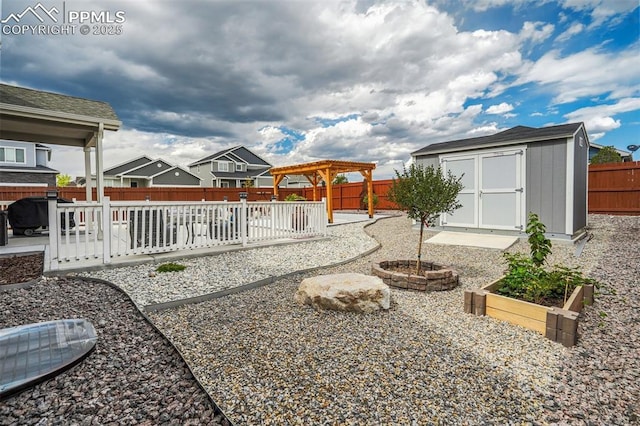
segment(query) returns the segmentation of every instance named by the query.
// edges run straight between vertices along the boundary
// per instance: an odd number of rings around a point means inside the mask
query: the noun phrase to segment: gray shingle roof
[[[457,140],[432,144],[412,153],[411,156],[424,155],[442,151],[457,150],[461,150],[473,148],[486,145],[505,145],[517,143],[524,141],[541,141],[572,136],[584,123],[571,123],[569,124],[537,128],[522,126],[517,126],[492,135]]]
[[[59,171],[45,166],[37,166],[33,167],[23,166],[13,166],[1,165],[0,170],[8,172],[17,171],[30,171],[42,173],[54,173],[58,175]]]
[[[40,109],[45,110],[92,117],[101,119],[112,120],[119,120],[111,106],[106,102],[91,100],[48,92],[43,91],[12,86],[4,84],[0,84],[0,102],[6,104]]]
[[[189,164],[189,167],[195,166],[204,163],[220,158],[229,154],[232,154],[239,158],[248,164],[256,165],[260,165],[268,167],[271,167],[271,164],[270,164],[247,149],[246,147],[240,145],[228,149],[222,150]]]

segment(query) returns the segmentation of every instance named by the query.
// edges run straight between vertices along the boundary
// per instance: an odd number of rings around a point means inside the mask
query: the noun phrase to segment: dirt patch
[[[23,254],[0,257],[0,286],[3,285],[27,282],[38,278],[42,276],[44,263],[44,253],[33,253],[31,254]]]

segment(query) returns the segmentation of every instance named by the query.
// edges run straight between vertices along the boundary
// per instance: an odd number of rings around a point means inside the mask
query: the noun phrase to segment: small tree
[[[338,174],[340,175],[336,175],[332,183],[333,185],[342,184],[348,183],[348,178],[343,174]]]
[[[622,158],[620,154],[616,150],[613,146],[606,146],[601,149],[598,152],[591,160],[591,164],[596,164],[615,163],[622,162]]]
[[[432,166],[424,167],[420,165],[412,164],[408,170],[404,166],[402,174],[395,170],[396,176],[387,195],[390,200],[407,212],[408,217],[420,222],[420,235],[418,247],[416,275],[420,273],[421,267],[421,255],[424,227],[433,225],[438,216],[443,213],[451,213],[462,205],[457,200],[458,193],[464,188],[461,182],[462,176],[456,177],[449,171],[445,178],[440,167],[436,168]]]
[[[71,176],[67,174],[59,174],[57,175],[56,176],[56,185],[59,187],[65,187],[69,185],[72,180]]]

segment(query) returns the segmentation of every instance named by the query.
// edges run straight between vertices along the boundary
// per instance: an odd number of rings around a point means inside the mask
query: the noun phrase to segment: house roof
[[[86,99],[26,88],[0,84],[0,139],[51,144],[86,148],[96,145],[96,140],[101,137],[101,130],[118,130],[121,124],[111,106],[105,102]]]
[[[148,162],[137,167],[120,174],[125,176],[132,177],[136,177],[149,178],[163,171],[166,171],[174,167],[173,165],[161,159],[157,159]]]
[[[9,172],[19,172],[42,173],[47,173],[58,174],[60,171],[43,166],[28,167],[26,166],[10,166],[2,165],[0,167],[0,171]]]
[[[243,162],[247,164],[260,166],[271,167],[271,164],[267,162],[242,145],[239,145],[228,149],[222,150],[189,164],[190,167],[209,162],[223,157],[228,155],[232,155],[238,158],[239,162]]]
[[[92,100],[54,93],[2,84],[0,84],[0,98],[2,103],[51,111],[54,111],[77,115],[88,116],[109,120],[119,120],[111,106],[105,102]]]
[[[139,167],[155,160],[145,155],[126,162],[112,167],[104,171],[104,175],[118,175],[123,174],[131,170]]]
[[[432,154],[455,151],[460,151],[473,148],[508,145],[529,142],[536,142],[554,139],[571,137],[577,132],[580,127],[583,127],[583,123],[571,123],[567,124],[538,128],[523,126],[517,126],[492,135],[457,140],[431,144],[411,154],[413,156]]]

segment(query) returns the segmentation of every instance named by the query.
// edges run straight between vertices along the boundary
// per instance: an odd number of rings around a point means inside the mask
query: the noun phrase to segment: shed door
[[[478,194],[479,216],[479,228],[512,230],[517,229],[522,229],[522,207],[524,190],[522,177],[523,159],[523,150],[494,152],[479,155],[479,189]]]
[[[446,226],[512,230],[519,230],[523,229],[524,193],[524,155],[526,147],[521,148],[491,151],[485,151],[464,155],[441,156],[441,161],[444,173],[450,172],[456,176],[462,176],[463,189],[457,199],[463,205],[452,214],[444,214],[441,218],[441,224]]]
[[[478,196],[477,173],[477,166],[478,158],[476,154],[469,156],[443,157],[442,162],[445,175],[449,172],[458,177],[462,175],[462,180],[463,188],[456,199],[463,205],[452,213],[443,215],[441,224],[451,226],[478,227],[478,205],[477,200]]]

